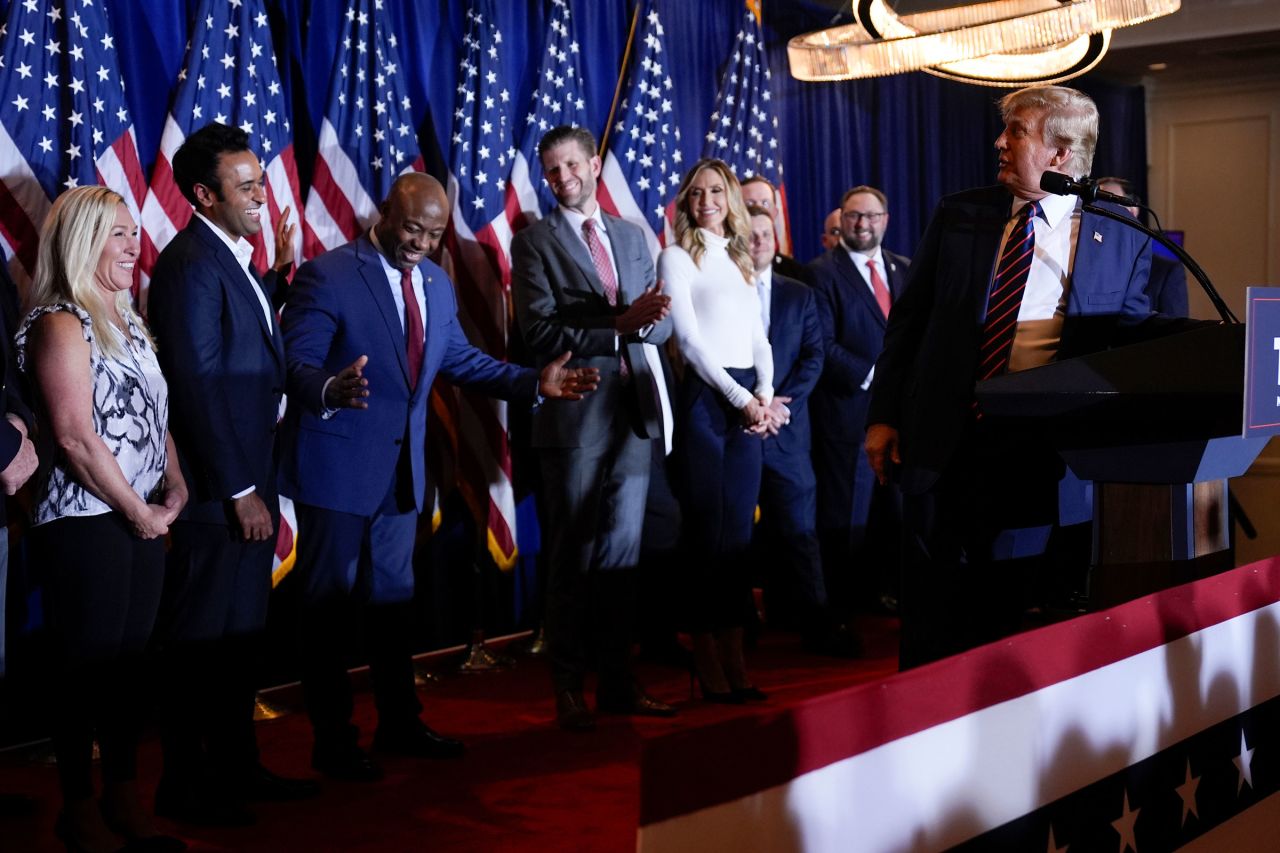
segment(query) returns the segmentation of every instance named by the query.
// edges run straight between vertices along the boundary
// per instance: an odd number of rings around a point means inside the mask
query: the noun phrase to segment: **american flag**
[[[449,189],[454,211],[445,241],[454,267],[460,317],[471,341],[494,358],[505,360],[507,351],[511,224],[506,206],[506,189],[515,155],[510,124],[512,97],[502,70],[503,36],[496,24],[491,0],[476,0],[468,6],[452,134]],[[489,551],[500,568],[511,569],[516,557],[516,516],[505,403],[462,391],[456,423],[444,425],[458,437],[458,485],[479,523],[485,528]]]
[[[558,203],[545,182],[537,152],[538,142],[547,131],[559,125],[574,125],[588,128],[581,64],[581,46],[572,34],[572,20],[569,0],[552,0],[548,38],[530,108],[525,118],[523,134],[514,162],[508,192],[516,195],[519,207],[527,218],[537,218],[545,210],[552,210]]]
[[[249,134],[251,147],[264,159],[267,189],[267,209],[262,233],[255,238],[254,263],[261,271],[274,261],[273,229],[287,206],[295,220],[300,215],[300,191],[293,151],[291,126],[263,0],[201,0],[196,14],[184,64],[162,135],[160,150],[142,211],[143,239],[142,265],[145,283],[161,249],[188,221],[193,211],[172,179],[171,159],[188,134],[211,122],[238,126]],[[295,256],[301,256],[300,228],[295,233]]]
[[[0,245],[18,283],[28,282],[34,268],[40,227],[54,198],[65,188],[100,183],[120,192],[136,221],[146,188],[131,118],[126,107],[115,42],[105,7],[38,0],[10,3],[0,35]]]
[[[346,32],[340,43],[330,83],[330,99],[320,131],[315,173],[306,203],[303,245],[308,258],[352,240],[376,219],[378,205],[397,176],[406,170],[421,170],[423,165],[394,32],[382,0],[352,0],[346,11]]]
[[[724,69],[703,150],[703,157],[715,157],[725,161],[741,181],[759,174],[769,180],[776,189],[775,208],[779,213],[776,223],[780,252],[790,253],[790,240],[783,182],[783,172],[778,139],[778,119],[771,102],[771,73],[768,69],[760,22],[760,0],[747,0],[741,27],[736,35],[733,51]]]
[[[624,89],[626,96],[619,104],[608,134],[607,149],[603,166],[600,202],[605,209],[643,227],[651,252],[655,257],[666,240],[668,209],[681,179],[680,131],[676,125],[672,97],[673,84],[664,43],[664,31],[657,8],[657,0],[641,0],[635,11],[641,18],[635,33],[632,62]]]

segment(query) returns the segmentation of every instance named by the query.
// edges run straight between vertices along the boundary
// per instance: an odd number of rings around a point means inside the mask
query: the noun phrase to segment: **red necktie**
[[[1009,235],[997,265],[991,287],[979,354],[978,379],[986,379],[1003,372],[1007,367],[1016,330],[1017,318],[1028,278],[1034,251],[1034,218],[1041,215],[1041,209],[1036,201],[1024,206]]]
[[[875,298],[884,316],[888,317],[891,305],[891,299],[889,290],[879,272],[873,259],[868,259],[866,263],[868,268],[872,287]]]
[[[583,234],[595,269],[599,278],[609,305],[616,306],[618,297],[618,287],[613,265],[595,229],[595,221],[588,217],[582,224]],[[619,352],[619,372],[624,379],[630,372],[625,360]]]
[[[425,337],[421,313],[412,284],[412,269],[402,270],[401,285],[405,308],[405,330],[407,363],[409,372],[410,388],[415,390],[421,369],[423,358]]]

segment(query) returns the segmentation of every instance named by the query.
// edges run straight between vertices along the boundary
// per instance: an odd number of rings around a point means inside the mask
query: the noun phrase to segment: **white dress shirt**
[[[1017,327],[1009,359],[1009,371],[1015,371],[1046,364],[1055,357],[1061,336],[1080,221],[1079,199],[1073,196],[1049,195],[1039,200],[1043,216],[1034,220],[1035,246],[1025,291],[1018,315]],[[1004,237],[1006,242],[1021,210],[1029,201],[1015,199]]]

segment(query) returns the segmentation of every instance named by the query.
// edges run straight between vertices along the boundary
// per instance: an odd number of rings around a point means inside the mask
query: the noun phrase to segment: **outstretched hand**
[[[572,352],[567,351],[545,366],[540,373],[539,392],[543,397],[552,399],[579,400],[584,395],[596,389],[599,381],[599,370],[595,368],[576,368],[570,369],[565,366],[572,356]]]
[[[368,362],[367,355],[361,355],[350,365],[339,372],[327,385],[324,392],[324,403],[327,408],[332,409],[349,408],[368,409],[366,399],[369,395],[368,380],[363,377],[363,368]]]

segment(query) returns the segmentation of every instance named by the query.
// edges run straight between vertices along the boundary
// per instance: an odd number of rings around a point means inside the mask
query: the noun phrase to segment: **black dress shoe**
[[[594,716],[587,706],[581,690],[565,690],[557,693],[556,700],[556,713],[557,723],[560,728],[567,731],[591,731],[595,725]]]
[[[383,776],[383,772],[379,764],[367,753],[354,744],[337,746],[318,744],[313,748],[312,767],[317,771],[332,778],[345,781],[368,782],[380,780]]]
[[[253,825],[256,821],[256,816],[246,808],[237,796],[223,788],[205,784],[183,786],[167,784],[163,779],[157,789],[155,800],[155,812],[158,816],[181,823],[197,826],[214,827],[241,827]]]
[[[261,764],[256,764],[248,770],[232,776],[229,782],[230,788],[245,800],[263,802],[278,802],[293,801],[312,798],[319,795],[321,788],[317,781],[307,778],[290,778],[273,773]]]
[[[767,700],[767,694],[762,691],[753,685],[737,688],[731,688],[732,694],[738,697],[744,702],[762,702]]]
[[[845,623],[805,636],[802,643],[803,648],[810,653],[850,659],[861,657],[863,653],[862,643],[857,633]]]
[[[373,750],[414,758],[453,759],[462,757],[465,752],[465,746],[461,741],[440,734],[421,722],[415,720],[416,724],[402,728],[386,729],[379,727],[373,739]]]
[[[611,692],[597,693],[597,710],[602,713],[638,716],[671,717],[677,713],[677,709],[646,694],[639,687],[632,687],[628,692]]]
[[[37,803],[35,799],[24,794],[5,792],[0,794],[0,817],[27,817],[35,815],[38,809]]]

